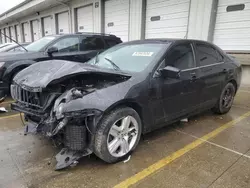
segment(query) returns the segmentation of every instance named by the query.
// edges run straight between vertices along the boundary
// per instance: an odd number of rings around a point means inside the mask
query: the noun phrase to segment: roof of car
[[[141,44],[146,43],[171,43],[183,41],[196,42],[200,42],[207,43],[211,44],[209,42],[200,40],[190,39],[185,39],[169,38],[153,38],[155,39],[150,39],[138,40],[126,42],[128,44],[139,43],[143,43]]]
[[[79,31],[79,33],[66,34],[62,34],[50,35],[47,36],[59,37],[70,36],[82,35],[87,36],[87,35],[92,36],[101,36],[112,37],[116,37],[117,39],[117,36],[111,34],[99,33],[84,32],[80,33]]]

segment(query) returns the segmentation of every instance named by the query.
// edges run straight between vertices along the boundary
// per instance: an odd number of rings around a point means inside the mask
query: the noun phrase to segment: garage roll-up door
[[[3,34],[4,41],[3,39],[4,43],[7,43],[6,32],[6,28],[3,29],[3,32],[4,36]]]
[[[236,0],[238,1],[230,0],[219,0],[218,5],[216,17],[216,21],[215,25],[213,42],[218,45],[224,50],[240,51],[241,50],[250,50],[250,0]]]
[[[15,31],[17,35],[17,41],[20,42],[21,42],[21,35],[20,26],[19,25],[15,25]]]
[[[128,41],[129,25],[129,0],[106,0],[105,3],[105,7],[104,11],[105,17],[105,33],[108,34],[113,34],[121,38],[122,41]]]
[[[35,41],[39,39],[39,25],[37,24],[39,24],[37,20],[32,20],[34,21],[31,21],[32,35],[32,40]]]
[[[63,12],[65,13],[59,13],[57,16],[57,33],[60,34],[65,34],[69,33],[69,16],[68,12]]]
[[[7,38],[6,36],[6,41],[9,42],[10,42],[12,41],[8,38],[9,36],[10,38],[10,35],[9,28],[5,28],[5,34],[8,36],[8,37]]]
[[[88,6],[79,8],[78,7],[76,11],[77,19],[77,31],[80,32],[93,32],[93,22],[94,24],[93,17],[93,6],[92,5]]]
[[[183,38],[186,36],[187,32],[189,12],[190,0],[147,0],[146,9],[146,24],[145,22],[146,29],[145,34],[145,38]]]
[[[15,40],[16,40],[16,36],[15,31],[13,26],[11,26],[10,29],[11,38]]]
[[[22,24],[23,30],[23,34],[24,42],[31,42],[31,37],[30,33],[29,24],[28,23],[24,23]]]
[[[5,43],[5,38],[3,34],[1,34],[5,32],[4,31],[2,28],[0,31],[0,35],[1,39],[0,37],[1,43]]]
[[[42,18],[43,32],[43,36],[52,35],[52,20],[51,16],[47,17]]]

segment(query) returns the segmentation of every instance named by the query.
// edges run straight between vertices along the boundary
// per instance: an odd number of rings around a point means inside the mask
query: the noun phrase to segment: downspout
[[[69,18],[70,22],[69,20],[69,28],[70,26],[69,30],[70,28],[70,33],[72,33],[72,13],[70,5],[69,5],[66,3],[61,2],[57,0],[56,1],[56,2],[67,7],[68,7],[69,14]]]

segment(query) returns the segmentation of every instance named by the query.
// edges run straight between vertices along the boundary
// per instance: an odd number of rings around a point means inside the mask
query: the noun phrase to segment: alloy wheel
[[[134,117],[130,116],[126,116],[118,120],[112,125],[108,134],[107,141],[108,150],[111,155],[115,157],[121,157],[129,153],[134,146],[138,137],[138,123]]]

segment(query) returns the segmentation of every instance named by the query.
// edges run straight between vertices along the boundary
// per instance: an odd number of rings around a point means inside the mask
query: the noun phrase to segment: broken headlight
[[[60,119],[64,117],[63,112],[64,103],[60,103],[59,105],[55,110],[55,114],[57,119]]]

